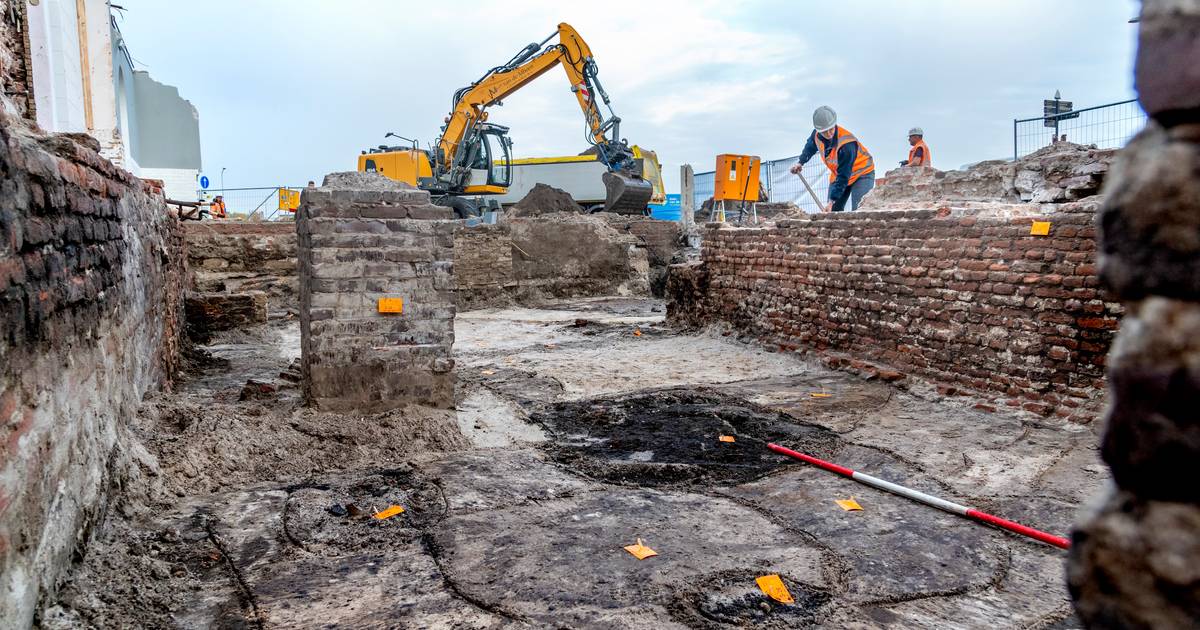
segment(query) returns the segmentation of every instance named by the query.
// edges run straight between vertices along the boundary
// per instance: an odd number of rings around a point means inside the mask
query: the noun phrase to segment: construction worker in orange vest
[[[794,174],[799,174],[806,162],[818,153],[830,171],[829,202],[821,212],[844,212],[847,201],[852,202],[852,209],[858,209],[862,199],[874,186],[875,176],[873,159],[870,153],[853,134],[837,124],[836,112],[828,106],[820,106],[813,114],[814,131],[809,137],[797,163],[789,170]]]
[[[909,142],[911,146],[908,159],[900,163],[901,166],[927,167],[931,167],[931,154],[929,148],[923,139],[923,130],[919,127],[915,127],[909,130]]]
[[[210,212],[213,218],[218,218],[223,219],[227,217],[226,206],[222,195],[218,195],[212,200],[210,208]]]

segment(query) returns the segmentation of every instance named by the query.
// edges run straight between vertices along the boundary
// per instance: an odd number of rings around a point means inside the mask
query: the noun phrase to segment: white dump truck
[[[565,191],[588,212],[595,212],[603,209],[606,199],[606,188],[601,176],[609,169],[593,155],[511,159],[512,179],[506,193],[491,196],[503,206],[510,206],[520,201],[539,182]],[[666,197],[659,163],[655,152],[635,146],[631,147],[636,161],[641,163],[642,178],[652,184],[651,204],[663,204]]]

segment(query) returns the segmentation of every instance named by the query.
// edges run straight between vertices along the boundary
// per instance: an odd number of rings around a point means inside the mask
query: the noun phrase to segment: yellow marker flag
[[[774,600],[786,604],[796,603],[794,599],[787,588],[783,583],[779,575],[772,574],[756,578],[756,582],[760,589],[768,596]]]
[[[402,298],[394,297],[385,297],[377,299],[377,311],[380,313],[403,313],[403,302]]]
[[[633,555],[638,559],[641,560],[658,555],[656,551],[644,545],[642,539],[638,538],[636,544],[623,547],[627,552]]]
[[[719,442],[733,443],[737,441],[734,436],[726,435],[719,435]]]
[[[1045,236],[1049,234],[1051,223],[1049,222],[1033,221],[1030,234],[1033,235]]]
[[[852,496],[850,499],[844,500],[835,500],[836,504],[846,511],[862,511],[863,509]]]
[[[398,505],[393,505],[382,511],[374,514],[374,518],[378,520],[384,520],[405,512],[404,508]]]
[[[832,394],[828,393],[820,392],[822,393],[810,393],[810,397],[815,398],[827,398],[832,396]]]

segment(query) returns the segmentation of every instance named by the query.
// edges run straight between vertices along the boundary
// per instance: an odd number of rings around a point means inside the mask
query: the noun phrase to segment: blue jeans
[[[875,181],[875,176],[873,171],[862,176],[851,185],[847,189],[839,199],[834,201],[832,208],[832,212],[841,212],[845,210],[845,205],[848,200],[852,202],[852,210],[856,210],[859,206],[863,197],[874,187]]]

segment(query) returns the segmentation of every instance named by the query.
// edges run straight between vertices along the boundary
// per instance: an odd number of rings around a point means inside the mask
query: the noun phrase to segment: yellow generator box
[[[716,165],[714,181],[714,201],[720,201],[725,200],[754,202],[758,201],[759,193],[759,183],[761,160],[758,156],[727,154],[721,154],[716,157]]]

